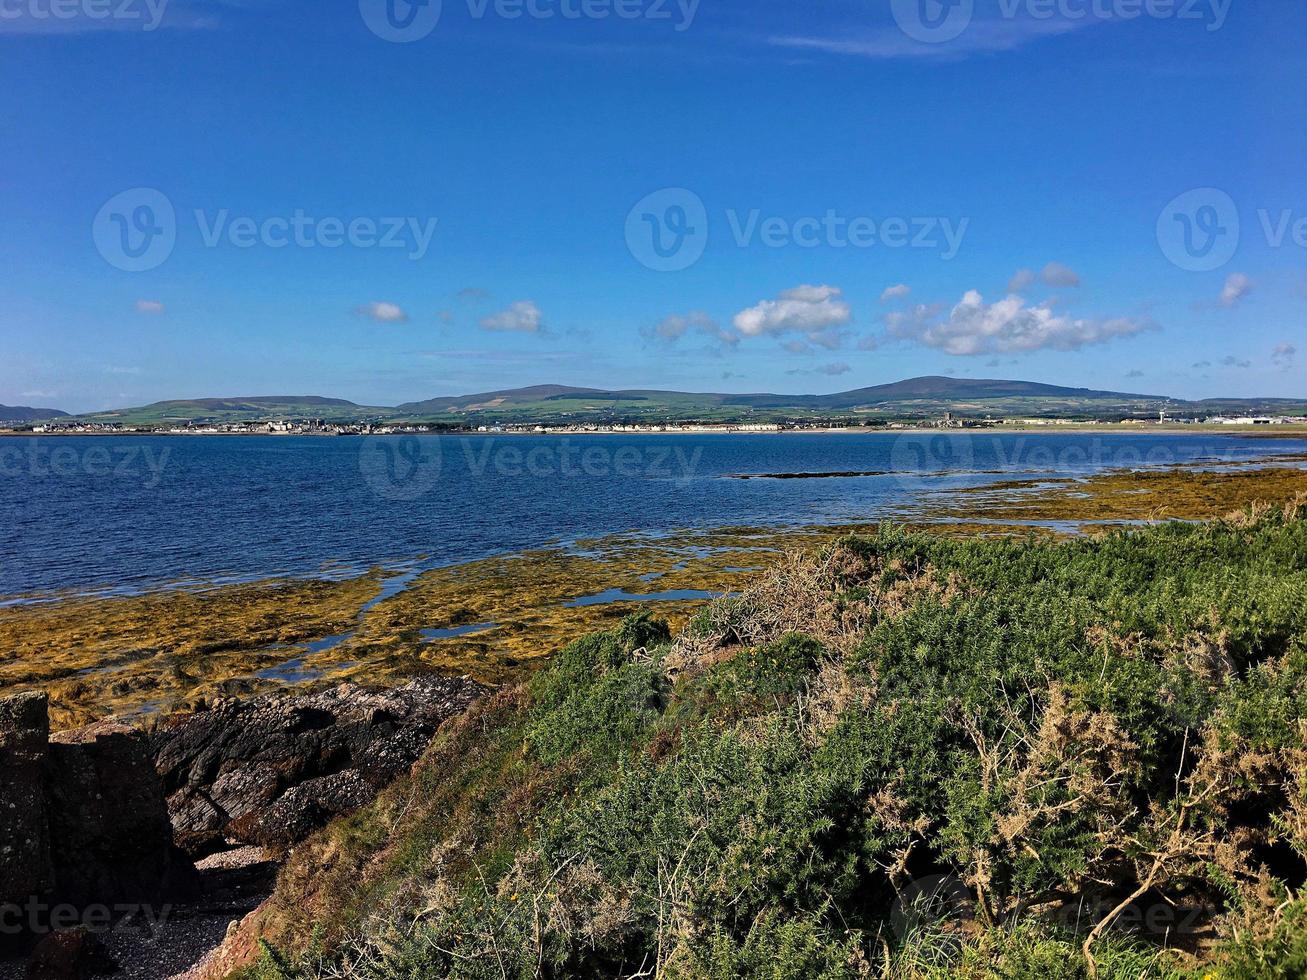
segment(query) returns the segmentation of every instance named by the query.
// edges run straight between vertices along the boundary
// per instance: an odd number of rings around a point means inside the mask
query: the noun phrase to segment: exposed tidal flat
[[[939,434],[946,442],[879,446],[884,461],[924,449],[937,455],[933,468],[812,480],[775,480],[783,455],[750,460],[757,480],[726,480],[745,460],[736,453],[708,464],[705,476],[673,481],[651,477],[621,479],[618,518],[644,529],[549,540],[460,562],[440,553],[362,566],[356,558],[290,574],[187,580],[163,586],[33,592],[0,606],[0,694],[41,688],[50,691],[52,722],[65,729],[109,715],[145,718],[219,697],[331,685],[344,680],[380,685],[431,672],[467,675],[490,685],[517,679],[575,636],[607,627],[642,607],[654,606],[675,630],[713,597],[735,593],[785,552],[814,550],[834,537],[890,519],[942,534],[1083,534],[1144,521],[1209,519],[1255,504],[1282,504],[1307,492],[1303,444],[1259,442],[1250,454],[1238,440],[1188,452],[1167,446],[1155,466],[1065,465],[1068,450],[1087,460],[1089,447],[1068,440],[1002,447],[1025,464],[1004,467],[985,444]],[[712,521],[711,502],[722,486],[742,487],[780,488],[788,519],[771,524],[676,528],[689,515]],[[284,507],[300,507],[321,493],[303,473],[295,486],[277,486],[246,475],[250,507],[266,507],[270,494]],[[500,482],[497,519],[511,539],[516,512],[531,507],[521,491],[505,498],[503,474],[491,475]],[[526,489],[556,498],[560,525],[578,518],[564,508],[577,491],[537,478]],[[387,512],[432,517],[429,496],[380,500]],[[797,459],[804,473],[818,473],[847,456]],[[680,501],[671,512],[645,510],[660,500]],[[321,517],[324,536],[336,535],[329,512]],[[694,494],[705,502],[704,514],[694,515]],[[950,472],[946,457],[958,455],[959,468]],[[612,484],[583,489],[612,493]],[[134,504],[115,501],[131,515]]]

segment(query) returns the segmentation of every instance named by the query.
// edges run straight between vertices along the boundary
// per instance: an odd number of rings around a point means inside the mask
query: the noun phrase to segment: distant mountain
[[[551,402],[553,410],[561,409],[561,402],[607,405],[619,411],[622,402],[685,407],[696,404],[705,408],[798,409],[809,411],[849,410],[907,402],[954,402],[965,403],[1003,399],[1054,399],[1062,401],[1166,402],[1165,396],[1143,395],[1050,385],[1023,381],[963,379],[935,375],[826,395],[813,395],[696,393],[637,389],[610,390],[547,385],[431,399],[403,404],[395,410],[403,415],[417,416],[468,413],[500,412]]]
[[[321,418],[332,422],[437,421],[460,425],[508,422],[519,423],[803,420],[853,416],[874,420],[934,417],[947,412],[970,417],[1020,417],[1115,418],[1192,415],[1273,413],[1291,415],[1307,414],[1307,401],[1291,399],[1214,399],[1189,403],[1164,396],[1069,387],[1027,381],[926,376],[825,395],[758,393],[699,393],[652,389],[606,389],[557,385],[540,385],[426,399],[390,407],[368,406],[337,398],[286,395],[174,400],[88,416],[91,420],[136,425],[256,421],[280,418]]]
[[[321,418],[333,420],[349,420],[387,417],[395,412],[391,408],[361,406],[349,400],[312,395],[281,395],[271,396],[184,399],[163,401],[139,407],[119,409],[87,416],[90,420],[131,424],[155,424],[185,422],[224,422],[247,421],[271,418]]]
[[[44,408],[36,408],[24,406],[10,406],[0,405],[0,422],[30,422],[63,417],[68,417],[68,413],[56,409]]]
[[[406,414],[436,414],[453,411],[470,411],[490,406],[515,405],[576,397],[599,396],[605,399],[613,397],[615,393],[599,389],[573,387],[558,385],[538,385],[520,388],[500,390],[469,395],[440,397],[398,405],[396,411]]]
[[[1165,397],[1068,387],[1021,381],[953,378],[941,376],[927,376],[827,395],[808,396],[758,395],[724,396],[724,404],[750,405],[754,407],[781,407],[792,404],[827,409],[846,409],[915,401],[950,401],[965,402],[1020,398],[1102,401],[1166,401]]]
[[[318,407],[338,407],[359,408],[355,403],[342,399],[317,396],[255,396],[232,398],[207,398],[159,402],[145,407],[146,409],[189,408],[197,408],[209,411],[262,411],[288,405]]]

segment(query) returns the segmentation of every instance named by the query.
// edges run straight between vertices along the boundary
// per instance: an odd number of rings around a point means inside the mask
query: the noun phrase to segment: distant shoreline
[[[826,436],[869,434],[885,435],[1014,433],[1031,434],[1092,434],[1149,435],[1221,434],[1262,438],[1288,438],[1307,437],[1307,425],[1170,425],[1098,423],[1053,423],[1046,425],[998,425],[967,427],[940,427],[936,426],[807,428],[772,430],[715,429],[607,431],[574,430],[545,432],[460,430],[412,433],[406,432],[350,433],[318,432],[175,432],[160,430],[127,431],[43,432],[0,430],[0,438],[145,437],[252,437],[277,439],[292,438],[370,438],[412,435],[447,437],[552,437],[589,436],[737,436],[742,435],[775,436],[793,435]]]

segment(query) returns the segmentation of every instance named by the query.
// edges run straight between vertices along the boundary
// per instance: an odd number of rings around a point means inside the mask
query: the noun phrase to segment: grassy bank
[[[439,735],[419,767],[369,808],[329,829],[293,854],[271,903],[245,928],[244,949],[264,951],[247,976],[809,978],[861,977],[1295,977],[1307,970],[1304,887],[1307,843],[1307,516],[1292,506],[1210,524],[1166,524],[1079,540],[947,538],[886,527],[786,561],[760,577],[739,597],[714,603],[677,635],[645,616],[575,641],[528,681],[505,688]]]

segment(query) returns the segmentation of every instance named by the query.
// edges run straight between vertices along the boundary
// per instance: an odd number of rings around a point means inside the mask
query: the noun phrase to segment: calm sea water
[[[975,432],[963,434],[868,434],[410,437],[127,437],[0,438],[0,597],[60,590],[139,589],[166,582],[309,574],[386,564],[454,562],[561,541],[626,531],[674,534],[679,529],[740,525],[785,525],[879,519],[908,513],[930,495],[1006,479],[1196,462],[1249,463],[1274,454],[1307,452],[1307,441],[1210,435]],[[822,473],[872,474],[828,479],[736,479],[739,474]]]

